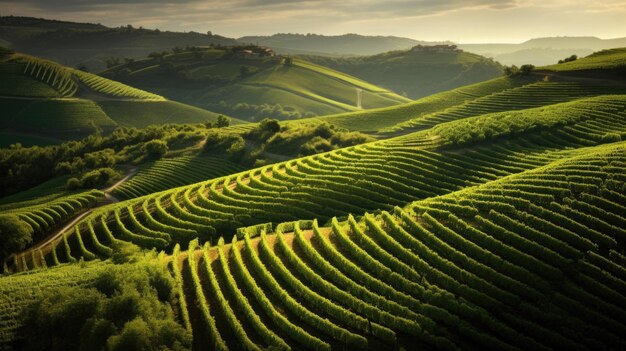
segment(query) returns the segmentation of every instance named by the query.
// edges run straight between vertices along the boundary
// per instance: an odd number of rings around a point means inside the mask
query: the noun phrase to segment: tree
[[[271,136],[279,131],[280,131],[280,125],[278,120],[274,119],[270,119],[266,118],[267,119],[264,119],[260,122],[259,127],[262,131],[269,132]]]
[[[525,64],[520,67],[519,72],[522,75],[528,75],[534,70],[535,66],[531,64]]]
[[[228,127],[230,124],[230,119],[227,117],[223,115],[218,115],[215,126],[218,128]]]
[[[577,60],[578,56],[574,54],[564,59],[558,61],[558,65],[559,64],[570,62]]]
[[[519,69],[517,66],[513,65],[511,66],[505,66],[504,68],[504,72],[506,76],[514,76],[518,74],[519,73]]]
[[[15,215],[0,215],[0,260],[4,261],[9,254],[23,250],[26,246],[32,242],[34,230],[30,225]]]
[[[152,140],[144,144],[143,150],[148,156],[152,158],[159,159],[166,154],[168,150],[168,146],[166,142],[162,140]]]

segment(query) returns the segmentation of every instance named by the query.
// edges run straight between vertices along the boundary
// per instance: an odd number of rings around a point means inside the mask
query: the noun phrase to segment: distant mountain
[[[313,34],[287,34],[282,33],[269,36],[247,36],[236,39],[242,43],[249,43],[274,48],[278,53],[293,54],[303,54],[303,51],[314,52],[321,54],[344,55],[372,55],[395,50],[405,50],[417,45],[426,45],[451,44],[451,42],[429,42],[400,37],[388,36],[367,36],[355,34],[347,34],[335,36],[329,36]]]
[[[130,26],[111,28],[99,24],[79,23],[24,17],[0,17],[0,44],[17,51],[53,60],[72,67],[85,66],[91,71],[100,71],[106,68],[105,60],[111,57],[132,58],[144,57],[153,52],[170,50],[174,47],[221,45],[237,45],[237,40],[209,33],[160,31],[156,29],[135,28]]]
[[[553,64],[564,58],[574,54],[580,56],[585,56],[590,54],[595,51],[626,46],[626,38],[602,39],[595,37],[547,37],[532,39],[519,44],[459,44],[458,46],[464,50],[493,58],[503,64],[508,65],[514,64],[519,65],[530,63],[538,66]]]
[[[302,56],[307,60],[341,71],[391,90],[410,98],[415,99],[439,92],[501,76],[502,68],[498,63],[479,55],[465,52],[449,45],[440,46],[432,46],[416,47],[410,50],[399,50],[371,56],[339,58],[334,58],[319,56]]]

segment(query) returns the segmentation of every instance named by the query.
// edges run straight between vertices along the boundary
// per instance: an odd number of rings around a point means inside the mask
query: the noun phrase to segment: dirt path
[[[110,193],[115,189],[135,175],[138,171],[137,168],[132,168],[128,174],[123,178],[109,187],[104,190],[105,196],[106,201],[107,199],[107,204],[110,203],[116,203],[121,201],[113,195]],[[102,204],[101,206],[102,206],[106,204]]]
[[[126,176],[111,186],[103,190],[105,199],[106,201],[75,216],[71,221],[55,232],[36,244],[16,254],[9,256],[6,260],[7,264],[13,263],[13,255],[18,257],[42,248],[61,237],[65,232],[69,230],[81,220],[91,213],[96,209],[109,204],[121,201],[109,193],[132,177],[138,172],[137,168],[132,168]]]

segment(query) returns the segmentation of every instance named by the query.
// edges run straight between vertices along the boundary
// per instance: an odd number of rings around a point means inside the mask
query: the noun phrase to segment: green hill
[[[570,63],[537,68],[532,74],[498,78],[431,95],[405,104],[384,108],[353,112],[308,119],[305,121],[325,121],[348,129],[378,134],[379,137],[388,137],[428,128],[440,123],[487,113],[512,110],[520,110],[606,94],[626,94],[626,85],[621,77],[624,66],[621,62],[623,54],[621,48],[601,52]]]
[[[619,252],[626,240],[621,213],[626,205],[621,176],[626,158],[624,142],[603,144],[593,136],[606,130],[625,135],[623,123],[626,101],[624,96],[610,100],[592,99],[571,107],[584,115],[571,120],[565,106],[562,121],[519,132],[503,142],[497,134],[487,140],[477,138],[475,148],[440,148],[441,143],[412,147],[416,141],[433,140],[426,132],[315,156],[238,175],[236,182],[229,177],[111,206],[112,213],[100,212],[81,224],[52,249],[44,262],[30,254],[17,261],[17,267],[32,269],[82,257],[105,257],[112,240],[129,240],[143,246],[167,245],[168,240],[188,240],[206,229],[208,214],[217,219],[220,213],[237,213],[237,220],[246,221],[246,212],[257,221],[290,217],[284,211],[302,219],[319,217],[320,221],[301,220],[277,225],[272,236],[265,233],[268,225],[239,231],[231,246],[221,242],[198,250],[198,241],[191,241],[187,255],[175,248],[169,264],[178,276],[181,312],[198,343],[238,349],[240,344],[330,348],[429,345],[435,348],[512,348],[522,342],[535,348],[574,347],[606,347],[624,344],[623,258]],[[71,271],[64,267],[0,280],[3,293],[4,320],[15,321],[26,304],[18,295],[28,291],[37,296],[43,283],[24,284],[34,277],[44,283],[61,271],[76,278],[60,282],[88,284],[94,265]],[[516,125],[533,124],[529,114],[512,117]],[[15,340],[16,327],[8,325],[4,343]],[[476,125],[488,129],[492,122],[476,119]],[[555,327],[548,320],[562,320],[566,328]],[[381,209],[375,214],[363,214],[366,208]],[[605,113],[617,109],[623,112],[618,116]],[[461,125],[459,120],[440,127]],[[461,127],[453,135],[466,135]],[[447,140],[445,132],[434,132]],[[352,184],[341,181],[352,176]]]
[[[625,349],[626,337],[626,95],[619,58],[607,60],[600,55],[576,62],[582,71],[544,68],[450,90],[397,106],[282,122],[317,127],[314,122],[332,122],[356,130],[376,131],[388,138],[246,170],[202,156],[184,156],[155,162],[115,191],[124,201],[101,205],[73,222],[68,229],[37,242],[4,261],[5,276],[0,278],[0,349],[22,349],[29,344],[44,344],[58,335],[27,339],[32,333],[79,324],[84,342],[132,340],[167,325],[166,344],[178,336],[168,331],[184,328],[193,338],[192,349],[240,350],[275,349],[343,350],[347,349],[580,350]],[[60,196],[57,179],[0,202],[0,210],[17,214],[22,221],[38,229],[39,237],[87,207],[102,194],[95,191]],[[274,84],[316,95],[318,88],[294,73],[321,70],[327,77],[337,73],[295,59],[291,65],[259,69],[253,84]],[[61,100],[63,94],[78,94],[84,86],[72,87],[75,78],[41,64],[31,73],[52,90],[40,89],[39,95]],[[123,317],[154,308],[155,301],[164,305],[160,316],[170,324]],[[120,94],[119,90],[93,83],[92,91]],[[141,275],[144,280],[120,282],[118,275]],[[241,124],[226,129],[251,132],[253,124]],[[148,100],[154,98],[133,90],[122,91]],[[53,318],[32,320],[33,311]],[[281,128],[276,122],[263,123],[274,130]],[[83,297],[99,296],[97,305]],[[364,90],[376,88],[355,80]],[[289,80],[273,79],[285,73]]]
[[[542,69],[559,72],[570,71],[580,71],[599,70],[616,71],[613,73],[619,73],[623,74],[626,70],[626,48],[617,48],[599,51],[580,59],[574,61],[542,67]]]
[[[365,145],[294,160],[149,195],[101,208],[79,223],[79,227],[93,227],[96,234],[105,241],[109,233],[142,245],[167,248],[192,236],[198,236],[206,240],[217,235],[232,235],[236,228],[264,223],[317,218],[322,222],[334,216],[383,209],[421,199],[444,194],[540,166],[570,155],[571,149],[619,141],[626,135],[626,130],[622,122],[626,115],[626,95],[608,95],[515,112],[496,113],[462,119],[440,124],[431,129]],[[57,242],[49,245],[62,249]]]
[[[103,76],[118,80],[159,94],[168,98],[251,121],[269,117],[281,119],[291,119],[396,105],[410,101],[390,91],[337,71],[298,59],[285,59],[255,45],[223,48],[190,48],[162,56],[144,59],[120,65],[103,72]]]
[[[107,132],[117,127],[143,127],[153,124],[176,123],[198,123],[216,119],[217,114],[202,109],[166,99],[160,96],[86,72],[74,69],[49,61],[3,49],[0,56],[0,107],[3,111],[0,123],[0,132],[3,136],[1,146],[5,147],[12,143],[19,142],[26,145],[76,139],[99,130]]]
[[[501,67],[498,63],[481,56],[464,52],[449,46],[417,46],[410,50],[393,51],[371,56],[339,58],[307,56],[303,56],[304,59],[347,73],[359,78],[386,88],[413,99],[421,98],[425,96],[497,77],[501,74]]]

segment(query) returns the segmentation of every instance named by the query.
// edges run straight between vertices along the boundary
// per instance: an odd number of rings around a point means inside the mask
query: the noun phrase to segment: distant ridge
[[[352,33],[333,36],[328,36],[316,34],[301,34],[279,33],[271,36],[245,36],[237,39],[239,42],[256,44],[276,48],[277,52],[298,54],[306,51],[338,55],[371,55],[394,50],[403,50],[408,49],[416,45],[426,45],[453,44],[448,41],[435,42],[421,41],[413,39],[393,36],[366,36]]]

